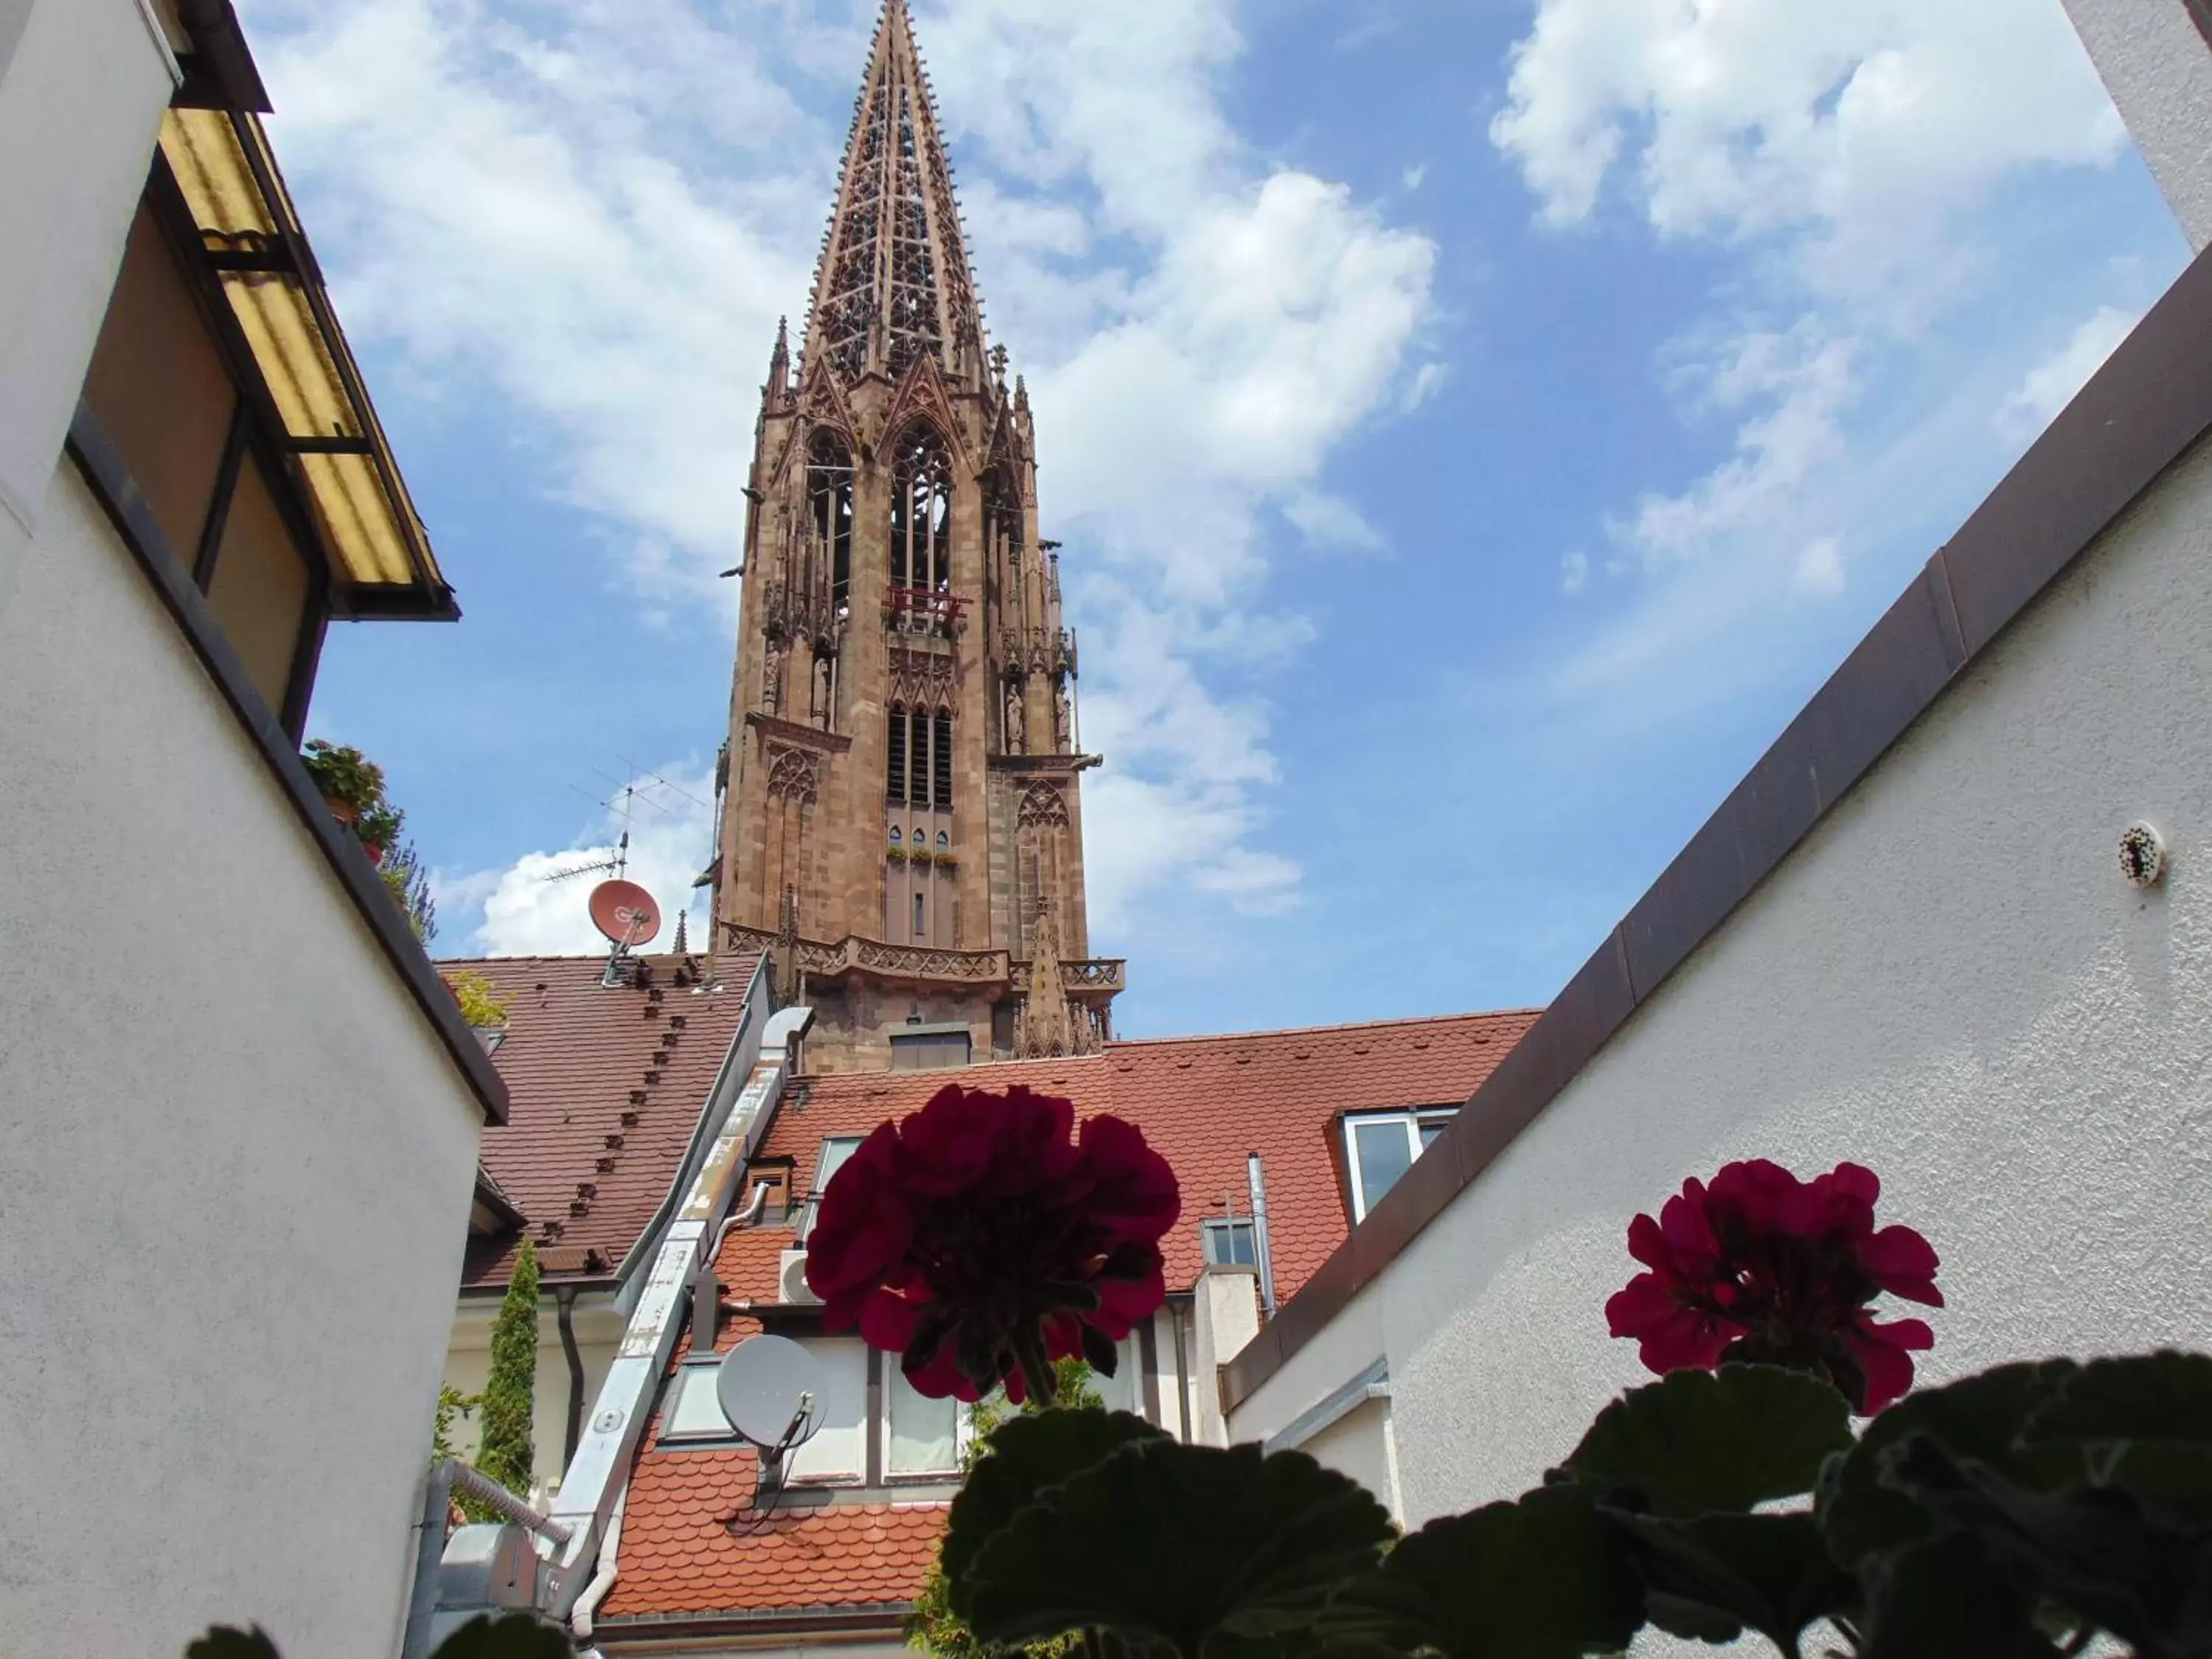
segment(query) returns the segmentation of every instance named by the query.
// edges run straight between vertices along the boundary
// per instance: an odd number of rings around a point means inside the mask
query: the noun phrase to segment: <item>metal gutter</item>
[[[641,1291],[643,1273],[683,1195],[688,1192],[707,1151],[725,1124],[761,1052],[767,1018],[775,1012],[764,958],[757,961],[740,1001],[744,1010],[682,1158],[662,1200],[617,1268],[612,1279],[617,1308],[626,1316],[635,1309]]]
[[[796,1046],[812,1022],[812,1010],[800,1006],[772,1015],[763,1034],[761,1057],[754,1062],[738,1098],[715,1134],[679,1211],[669,1224],[576,1451],[562,1476],[553,1518],[574,1534],[549,1572],[545,1613],[564,1620],[590,1583],[612,1510],[626,1487],[628,1474],[684,1322],[700,1256],[737,1197],[750,1146],[773,1113],[795,1067]]]

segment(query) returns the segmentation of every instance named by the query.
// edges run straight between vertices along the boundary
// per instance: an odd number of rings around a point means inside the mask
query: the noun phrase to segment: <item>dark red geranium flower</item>
[[[948,1085],[902,1123],[883,1123],[847,1158],[826,1189],[807,1244],[807,1278],[831,1330],[858,1328],[870,1346],[902,1354],[904,1372],[920,1392],[972,1401],[1002,1384],[1013,1401],[1052,1394],[1052,1361],[1077,1355],[1110,1376],[1118,1341],[1165,1300],[1160,1240],[1179,1216],[1179,1192],[1171,1170],[1132,1125],[1109,1115],[1089,1119],[1074,1139],[1073,1103],[1019,1087],[1000,1093]]]
[[[1707,1186],[1692,1177],[1656,1219],[1639,1213],[1628,1229],[1628,1252],[1648,1268],[1608,1300],[1606,1311],[1613,1335],[1638,1339],[1642,1362],[1655,1373],[1713,1367],[1726,1360],[1759,1361],[1808,1371],[1834,1383],[1863,1414],[1878,1411],[1911,1388],[1911,1352],[1932,1346],[1933,1332],[1917,1318],[1878,1322],[1867,1306],[1883,1291],[1935,1307],[1944,1300],[1933,1279],[1938,1258],[1922,1234],[1901,1224],[1875,1230],[1873,1208],[1881,1187],[1873,1171],[1848,1162],[1807,1183],[1766,1159],[1727,1164]]]

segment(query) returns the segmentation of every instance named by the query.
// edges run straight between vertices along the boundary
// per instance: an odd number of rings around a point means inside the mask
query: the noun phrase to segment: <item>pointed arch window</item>
[[[951,574],[951,471],[943,446],[926,423],[909,427],[896,447],[894,470],[890,580],[893,586],[934,592],[949,587]]]
[[[951,714],[893,708],[888,714],[886,778],[886,796],[889,802],[921,808],[951,809],[953,802],[952,720]],[[917,842],[927,842],[920,827],[915,832]]]
[[[817,433],[809,449],[808,488],[811,525],[816,540],[827,559],[834,600],[842,606],[848,599],[854,515],[853,470],[849,453],[835,434]]]

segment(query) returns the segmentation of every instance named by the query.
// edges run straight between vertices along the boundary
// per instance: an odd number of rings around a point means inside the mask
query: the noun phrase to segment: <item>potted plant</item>
[[[495,1048],[503,1036],[513,995],[500,993],[489,978],[473,969],[462,969],[443,976],[445,984],[454,997],[465,1019],[489,1052]]]
[[[361,809],[352,825],[373,865],[380,865],[386,849],[395,842],[404,821],[404,813],[380,798],[373,804]]]
[[[301,760],[334,817],[342,823],[351,824],[363,813],[383,801],[385,784],[381,769],[368,760],[357,748],[316,739],[308,744]]]

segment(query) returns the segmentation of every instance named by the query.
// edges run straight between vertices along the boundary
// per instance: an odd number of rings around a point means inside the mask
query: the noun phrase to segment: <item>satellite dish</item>
[[[659,906],[649,892],[639,884],[622,878],[601,882],[592,891],[588,901],[589,915],[600,932],[619,948],[625,949],[652,940],[660,930],[661,920]]]
[[[799,1343],[781,1336],[761,1334],[745,1340],[729,1351],[718,1367],[716,1395],[725,1418],[738,1435],[771,1453],[786,1450],[810,1437],[820,1423],[823,1388],[819,1364]]]

